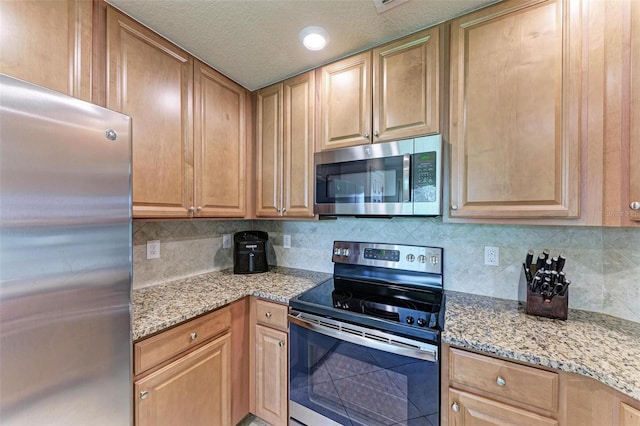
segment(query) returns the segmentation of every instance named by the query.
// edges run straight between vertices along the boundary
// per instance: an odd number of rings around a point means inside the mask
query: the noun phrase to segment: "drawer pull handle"
[[[506,383],[505,379],[500,376],[498,376],[496,380],[497,385],[502,387],[506,385]]]
[[[147,398],[148,396],[148,391],[144,390],[146,391],[141,391],[140,394],[140,399],[143,400]]]
[[[282,340],[280,340],[278,344],[279,344],[280,347],[283,347],[285,344],[286,343]]]
[[[197,332],[192,332],[190,336],[191,336],[191,340],[193,340],[197,339],[198,335]]]
[[[451,407],[453,412],[459,412],[460,408],[459,409],[459,404],[456,402],[454,402]]]
[[[265,316],[267,317],[265,318],[271,318],[272,315],[271,312],[266,312]]]

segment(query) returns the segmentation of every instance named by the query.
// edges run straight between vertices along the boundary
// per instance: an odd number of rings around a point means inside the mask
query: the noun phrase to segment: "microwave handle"
[[[411,154],[403,154],[403,166],[402,189],[402,202],[407,202],[411,201],[410,196],[410,166]]]

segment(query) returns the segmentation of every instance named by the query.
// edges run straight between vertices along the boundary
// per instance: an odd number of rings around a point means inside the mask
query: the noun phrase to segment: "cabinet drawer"
[[[256,299],[256,321],[261,324],[285,330],[287,329],[287,320],[288,308],[287,306],[259,299]]]
[[[558,411],[558,387],[559,379],[558,374],[489,357],[456,349],[450,347],[449,362],[449,381],[469,386],[499,396],[504,397],[540,408],[552,411]]]
[[[164,332],[134,344],[134,374],[138,374],[190,348],[198,345],[230,328],[231,322],[230,308],[226,307],[219,310],[184,323]]]

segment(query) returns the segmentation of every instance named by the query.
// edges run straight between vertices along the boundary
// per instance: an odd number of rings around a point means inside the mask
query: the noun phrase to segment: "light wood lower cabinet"
[[[598,381],[582,375],[535,367],[444,345],[442,349],[441,408],[441,425],[527,425],[598,426],[608,425],[640,426],[640,401],[625,395]]]
[[[461,426],[488,425],[513,425],[542,426],[558,426],[558,421],[521,409],[470,393],[456,390],[451,388],[448,395],[450,404],[449,417],[449,425]]]
[[[230,379],[231,335],[226,334],[142,379],[134,382],[135,412],[135,422],[136,426],[167,425],[230,425]]]
[[[275,426],[288,424],[288,336],[287,327],[288,323],[287,314],[288,306],[252,298],[252,313],[254,328],[252,333],[253,339],[253,350],[252,387],[251,407],[254,414]]]
[[[134,426],[193,425],[214,425],[227,426],[232,424],[231,416],[232,386],[231,380],[232,368],[232,323],[230,306],[218,310],[178,325],[151,337],[135,342],[134,347]],[[241,330],[241,326],[234,329]]]

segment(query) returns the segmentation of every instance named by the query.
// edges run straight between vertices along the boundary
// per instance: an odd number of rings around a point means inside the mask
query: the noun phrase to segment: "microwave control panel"
[[[414,202],[435,202],[437,199],[436,185],[438,177],[437,160],[437,155],[436,151],[418,153],[413,155],[413,174],[413,198]]]

